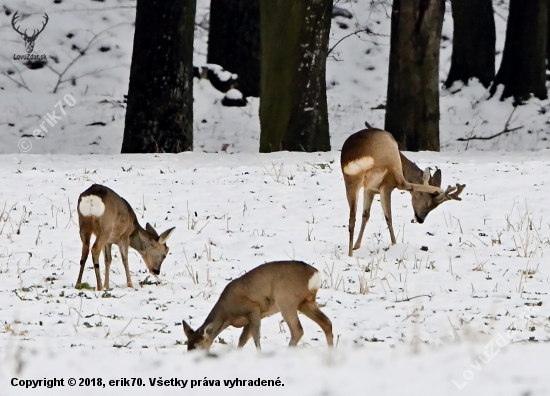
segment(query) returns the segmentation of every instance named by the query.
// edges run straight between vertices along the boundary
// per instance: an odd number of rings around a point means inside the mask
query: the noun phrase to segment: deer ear
[[[155,237],[155,238],[157,241],[159,237],[155,229],[148,223],[147,223],[145,228],[148,233]]]
[[[163,244],[167,243],[166,242],[170,237],[175,229],[175,227],[173,227],[165,231],[159,236],[158,241],[159,243]]]
[[[442,175],[442,173],[440,169],[438,169],[431,178],[430,183],[430,185],[438,187],[441,187]]]
[[[423,176],[423,185],[429,185],[429,182],[431,178],[431,174],[430,172],[431,168],[427,167],[424,171]]]
[[[184,332],[188,339],[190,339],[193,335],[195,333],[193,329],[183,320],[182,319],[182,323],[184,331]]]
[[[213,324],[211,323],[204,328],[203,332],[203,336],[208,336],[212,334],[213,330]]]

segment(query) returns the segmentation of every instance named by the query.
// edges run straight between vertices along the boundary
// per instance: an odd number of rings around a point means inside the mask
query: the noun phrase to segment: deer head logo
[[[15,31],[20,34],[23,39],[25,43],[26,50],[28,54],[32,53],[33,49],[34,49],[35,41],[39,35],[44,29],[48,23],[49,19],[48,15],[45,12],[44,15],[45,20],[41,29],[35,30],[33,28],[33,33],[30,35],[27,34],[27,30],[21,32],[16,25],[18,16],[18,11],[16,11],[12,19],[12,26]]]

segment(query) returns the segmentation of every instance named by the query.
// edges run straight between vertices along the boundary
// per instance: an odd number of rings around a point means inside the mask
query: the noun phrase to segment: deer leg
[[[99,260],[99,257],[104,247],[108,240],[109,234],[102,234],[97,236],[93,246],[91,250],[94,267],[95,275],[96,275],[97,289],[99,291],[103,290],[103,286],[101,280]]]
[[[243,330],[239,339],[238,347],[241,348],[246,344],[251,336],[251,326],[252,325],[248,324],[244,326]]]
[[[332,324],[329,318],[321,311],[319,307],[315,301],[306,301],[298,307],[299,311],[319,325],[325,334],[328,346],[333,348],[333,341]]]
[[[128,254],[129,246],[128,242],[124,241],[118,244],[119,249],[123,263],[125,271],[127,282],[127,287],[132,288],[133,288],[131,277],[129,270],[128,259]]]
[[[345,177],[346,193],[350,209],[349,224],[349,256],[352,257],[353,255],[353,241],[357,207],[358,195],[360,187],[360,182],[362,179],[359,180],[355,179],[346,179]]]
[[[386,222],[389,229],[391,241],[394,246],[396,241],[393,229],[392,221],[391,204],[391,195],[392,189],[387,187],[382,187],[380,191],[381,201],[382,207],[385,217]]]
[[[288,346],[296,346],[303,335],[304,331],[299,320],[296,308],[291,306],[289,308],[285,307],[281,307],[280,311],[285,321],[289,327],[291,335],[291,339]]]
[[[370,190],[365,187],[364,189],[363,212],[362,217],[362,221],[359,235],[354,247],[353,250],[356,250],[360,248],[363,235],[365,228],[370,216],[370,211],[371,207],[375,194],[374,192]]]
[[[109,289],[109,282],[110,266],[112,261],[112,257],[111,250],[112,244],[108,243],[107,243],[104,248],[104,252],[105,272],[105,276],[104,287],[105,289]]]
[[[80,268],[79,273],[75,287],[77,288],[81,285],[83,273],[87,259],[89,254],[90,246],[91,233],[80,231],[80,235],[82,243],[82,251],[80,263]]]
[[[249,331],[254,341],[256,347],[259,351],[261,350],[260,337],[261,318],[261,314],[259,309],[254,309],[248,316],[250,329]]]

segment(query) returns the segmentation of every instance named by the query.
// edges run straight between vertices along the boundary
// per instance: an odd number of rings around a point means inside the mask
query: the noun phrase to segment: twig
[[[431,295],[421,294],[423,295],[419,295],[404,299],[395,301],[396,303],[401,302],[406,302],[416,298],[423,297],[428,297],[431,301],[432,296]]]
[[[507,133],[515,131],[523,128],[523,126],[518,127],[510,129],[509,128],[509,124],[512,117],[517,107],[514,107],[514,108],[511,113],[505,124],[504,129],[504,130],[496,134],[487,137],[479,136],[473,136],[465,138],[458,138],[457,141],[483,140],[490,140],[497,137]]]
[[[9,79],[14,82],[19,86],[23,88],[24,88],[30,92],[33,92],[24,84],[19,82],[13,78],[8,74],[4,72],[1,72],[1,74],[5,76]]]
[[[135,5],[131,6],[130,5],[126,6],[117,6],[101,8],[78,8],[64,9],[52,11],[49,10],[48,12],[53,14],[57,13],[74,12],[94,12],[109,11],[121,9],[135,9],[136,7]],[[37,12],[35,13],[31,13],[28,15],[36,15],[41,14],[41,12]]]
[[[113,29],[122,25],[129,24],[128,22],[123,22],[105,29],[94,35],[88,43],[84,49],[79,51],[79,55],[74,58],[66,67],[62,72],[58,72],[51,68],[50,69],[58,75],[58,80],[54,88],[53,93],[57,93],[60,84],[68,80],[63,80],[63,77],[70,68],[77,61],[85,55],[86,55],[87,51],[96,40],[101,35],[109,30]]]
[[[334,44],[329,50],[327,54],[327,58],[328,57],[337,45],[347,38],[353,35],[359,36],[357,35],[360,33],[366,33],[370,31],[367,29],[362,29],[351,33],[343,37]]]

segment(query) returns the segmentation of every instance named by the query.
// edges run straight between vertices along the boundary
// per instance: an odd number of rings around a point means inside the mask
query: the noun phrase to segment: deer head
[[[187,350],[202,349],[209,351],[209,350],[214,340],[213,333],[213,326],[211,323],[201,328],[194,330],[182,319],[182,323],[185,335],[187,336]]]
[[[416,191],[411,191],[414,214],[415,219],[418,223],[422,224],[430,212],[442,203],[448,200],[461,200],[459,195],[465,187],[465,185],[456,184],[456,187],[447,186],[449,187],[440,193],[436,194],[432,194]],[[426,168],[423,177],[423,185],[430,186],[441,187],[441,182],[442,174],[439,168],[432,176],[430,172],[430,168]]]
[[[14,30],[19,33],[25,42],[26,51],[30,54],[34,50],[35,41],[41,32],[43,31],[49,20],[48,16],[45,12],[44,16],[45,20],[42,27],[37,30],[33,30],[33,33],[30,35],[27,34],[27,29],[22,33],[16,25],[17,19],[19,16],[17,10],[13,16],[11,24]]]
[[[165,244],[174,231],[175,227],[168,229],[159,236],[154,228],[147,222],[145,230],[148,235],[148,238],[142,238],[141,242],[141,246],[145,246],[142,250],[138,250],[142,256],[145,263],[150,272],[155,275],[159,275],[161,266],[169,251],[169,247]]]

